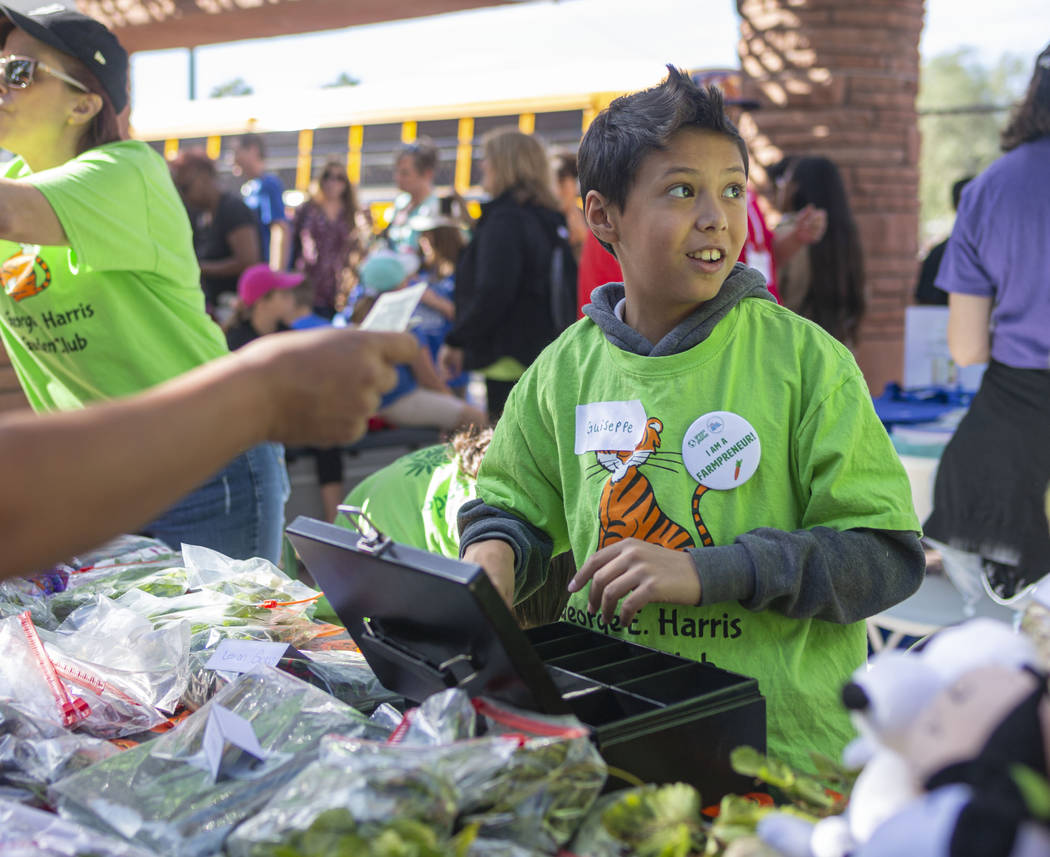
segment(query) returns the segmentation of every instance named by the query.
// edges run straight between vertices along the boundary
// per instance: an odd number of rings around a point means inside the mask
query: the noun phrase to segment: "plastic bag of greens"
[[[79,554],[68,563],[77,569],[78,575],[101,571],[107,568],[124,568],[134,566],[162,568],[180,565],[180,555],[163,541],[146,536],[131,534],[124,534],[113,538],[98,547]]]
[[[54,585],[48,586],[47,582],[51,575],[38,576],[31,578],[13,578],[0,582],[0,618],[19,615],[28,609],[37,627],[53,628],[58,624],[50,605],[50,597],[68,587],[68,572],[67,570],[64,585],[60,588]]]
[[[429,695],[418,707],[407,710],[391,740],[404,745],[443,745],[477,736],[477,717],[471,698],[464,692],[455,688]]]
[[[371,713],[380,702],[400,699],[398,695],[387,690],[382,686],[364,657],[359,652],[348,650],[327,650],[323,651],[299,651],[294,656],[282,658],[277,667],[327,692],[365,714]],[[225,639],[282,642],[279,638],[283,626],[249,626],[238,627],[214,627],[194,634],[190,641],[189,684],[183,696],[183,703],[190,709],[196,710],[222,687],[236,679],[237,672],[210,669],[206,667],[217,646]]]
[[[235,681],[240,673],[210,669],[205,666],[211,658],[216,647],[224,640],[230,639],[263,642],[277,642],[275,628],[259,625],[205,627],[191,634],[188,664],[188,683],[181,702],[192,711],[200,708],[222,688]]]
[[[56,632],[37,628],[21,616],[0,620],[0,650],[6,654],[0,661],[0,697],[30,717],[78,729],[100,738],[116,738],[148,730],[166,719],[157,709],[173,711],[185,685],[187,670],[188,635],[185,625],[157,632],[148,621],[101,598],[98,603],[73,615],[78,619],[64,624]]]
[[[309,830],[326,809],[356,805],[355,799],[347,793],[368,777],[368,770],[398,771],[415,783],[430,782],[433,776],[450,784],[455,793],[456,830],[474,826],[482,837],[512,842],[550,854],[570,838],[604,781],[603,773],[583,784],[565,765],[551,764],[566,749],[564,741],[548,738],[521,741],[506,735],[468,739],[445,745],[381,745],[330,735],[323,743],[321,761],[298,778],[289,791],[281,793],[256,818],[236,831],[234,839],[244,842],[275,841],[294,832]],[[350,814],[355,825],[371,817],[355,813]],[[238,854],[255,853],[243,848]]]
[[[508,840],[543,851],[557,850],[573,833],[604,785],[607,768],[584,727],[573,717],[550,717],[512,709],[488,700],[470,700],[462,690],[448,690],[428,697],[419,708],[407,712],[384,752],[395,753],[419,766],[429,767],[449,778],[458,790],[457,807],[460,825],[477,824],[480,836]],[[345,742],[332,738],[325,740],[322,758],[333,760],[341,757],[349,768],[365,751],[359,742]],[[488,733],[473,739],[476,724]]]
[[[53,642],[57,657],[72,659],[104,679],[120,700],[136,702],[170,714],[176,710],[188,680],[189,627],[185,622],[157,629],[144,617],[108,599],[99,597],[93,604],[83,605],[68,617],[53,634],[45,633],[41,635],[49,645]],[[94,689],[85,685],[85,692]]]
[[[158,628],[184,621],[190,623],[191,635],[213,628],[240,628],[259,626],[269,629],[270,639],[287,642],[297,647],[313,639],[323,628],[312,621],[305,613],[302,605],[283,607],[272,598],[237,598],[227,593],[211,589],[198,589],[175,596],[158,597],[142,591],[131,590],[116,599],[117,603],[146,617]],[[278,595],[272,590],[266,590],[271,594]]]
[[[62,713],[47,674],[24,631],[19,616],[11,616],[0,621],[0,652],[4,653],[0,661],[0,698],[30,719],[63,725]]]
[[[516,709],[501,702],[480,698],[471,702],[481,718],[484,734],[518,738],[521,743],[507,765],[501,767],[489,783],[476,804],[463,806],[462,823],[479,822],[481,836],[508,840],[543,851],[554,851],[570,839],[604,786],[608,768],[591,740],[589,730],[573,716],[549,716]]]
[[[180,565],[180,556],[162,542],[138,536],[121,536],[97,549],[59,564],[44,572],[24,578],[16,578],[0,583],[0,617],[19,614],[26,609],[31,610],[36,627],[52,629],[80,604],[92,601],[100,594],[114,598],[136,585],[168,594],[185,591],[185,570],[180,570],[174,581],[166,571]]]
[[[308,828],[291,832],[281,843],[263,842],[253,843],[247,852],[255,857],[351,857],[466,857],[476,835],[476,829],[466,829],[450,839],[444,839],[428,823],[412,818],[395,817],[372,822],[358,823],[347,809],[337,808],[324,811]],[[479,856],[486,852],[471,852]]]
[[[218,850],[233,827],[252,815],[300,771],[317,758],[321,737],[333,731],[382,741],[388,735],[350,707],[298,679],[268,667],[258,667],[221,690],[212,700],[168,733],[60,781],[49,788],[49,797],[63,816],[123,836],[159,854],[186,857],[210,854]],[[219,719],[218,707],[248,722],[264,758],[256,759],[227,743],[220,744],[221,760],[218,777],[213,776],[207,741],[209,718]]]
[[[300,652],[301,657],[282,662],[281,668],[325,690],[337,698],[364,713],[369,714],[382,702],[400,701],[401,697],[383,686],[362,654],[356,650],[315,650],[304,650]]]
[[[244,560],[232,559],[219,552],[199,546],[183,545],[182,554],[190,588],[208,590],[223,594],[237,602],[254,606],[267,602],[277,602],[273,605],[294,608],[290,612],[312,616],[315,603],[321,593],[291,578],[266,559],[258,557]]]
[[[182,622],[189,622],[192,635],[212,627],[239,627],[258,623],[260,610],[255,610],[218,593],[200,590],[169,597],[159,597],[140,590],[130,590],[116,599],[116,603],[145,617],[158,629]]]
[[[118,749],[109,742],[73,732],[54,722],[32,718],[7,703],[0,703],[0,795],[21,802],[36,803],[42,801],[48,784],[118,753]]]
[[[427,760],[424,754],[407,752],[395,746],[358,741],[352,743],[356,752],[325,756],[308,767],[271,799],[259,813],[238,826],[227,841],[226,850],[231,857],[260,857],[280,854],[282,845],[292,840],[306,843],[317,839],[320,830],[346,838],[379,834],[379,830],[391,819],[414,821],[429,828],[426,838],[435,845],[449,841],[456,815],[457,791],[449,776]]]
[[[98,831],[86,828],[47,812],[0,799],[0,851],[6,857],[149,857],[151,853],[121,840],[100,834]]]
[[[48,605],[59,623],[64,620],[76,609],[86,604],[95,603],[100,596],[116,600],[130,592],[139,592],[162,598],[178,596],[186,592],[186,570],[180,567],[168,565],[159,568],[154,564],[104,567],[84,576],[76,575],[71,576],[71,585],[64,592],[58,593],[48,599]]]

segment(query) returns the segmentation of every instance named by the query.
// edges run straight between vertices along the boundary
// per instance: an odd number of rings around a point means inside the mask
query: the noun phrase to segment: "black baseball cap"
[[[15,26],[34,38],[84,63],[93,73],[108,95],[117,114],[127,105],[128,55],[113,33],[100,22],[58,2],[40,2],[18,3],[20,8],[15,8],[14,4],[0,4],[0,10]]]

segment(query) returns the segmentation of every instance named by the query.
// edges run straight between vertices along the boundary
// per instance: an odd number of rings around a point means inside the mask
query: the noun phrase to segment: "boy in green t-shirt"
[[[866,656],[865,619],[910,595],[920,584],[925,565],[906,475],[874,411],[863,377],[849,351],[811,323],[774,303],[759,273],[736,262],[746,236],[747,150],[715,89],[703,90],[673,68],[664,84],[616,100],[593,121],[581,144],[578,164],[588,226],[621,265],[624,281],[596,289],[585,315],[540,356],[515,387],[478,475],[478,499],[463,506],[459,518],[463,556],[483,566],[512,605],[544,585],[550,555],[572,549],[578,568],[564,620],[644,645],[754,676],[767,700],[769,750],[794,765],[810,767],[808,749],[837,756],[853,733],[839,700],[840,687]]]

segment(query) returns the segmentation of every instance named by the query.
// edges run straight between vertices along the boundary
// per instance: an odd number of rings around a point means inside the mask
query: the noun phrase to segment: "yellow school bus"
[[[467,199],[475,217],[480,193],[480,140],[488,130],[509,125],[539,136],[550,148],[576,149],[581,135],[598,111],[621,93],[586,93],[455,104],[346,109],[347,92],[340,88],[304,94],[294,110],[277,110],[252,96],[201,100],[182,105],[156,119],[141,122],[133,115],[132,136],[149,143],[169,160],[186,147],[203,148],[217,164],[221,175],[231,171],[233,146],[241,133],[259,133],[264,143],[268,168],[279,175],[287,189],[286,202],[291,208],[299,202],[328,158],[344,163],[362,204],[370,208],[377,231],[385,226],[388,209],[397,192],[392,175],[397,146],[427,136],[436,144],[440,156],[434,183],[439,187],[453,187]]]

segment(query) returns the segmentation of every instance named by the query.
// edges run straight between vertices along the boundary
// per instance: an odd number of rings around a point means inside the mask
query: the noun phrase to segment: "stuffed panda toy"
[[[846,765],[862,766],[844,815],[826,818],[814,825],[782,813],[769,814],[759,825],[759,837],[788,857],[1030,857],[1050,855],[1050,827],[1029,809],[1023,786],[1027,772],[1044,782],[1050,767],[1050,705],[1046,677],[1030,667],[1037,661],[1031,641],[1004,624],[982,618],[934,634],[923,648],[912,652],[888,651],[876,655],[869,668],[859,669],[842,694],[860,735],[843,753]]]

